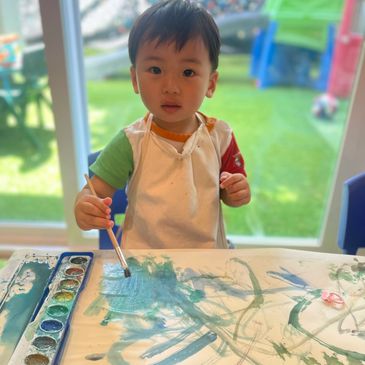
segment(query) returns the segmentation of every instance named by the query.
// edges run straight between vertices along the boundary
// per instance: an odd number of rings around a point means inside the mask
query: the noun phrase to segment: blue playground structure
[[[251,77],[255,79],[258,87],[263,88],[278,85],[308,87],[322,91],[326,91],[329,78],[335,41],[336,25],[340,22],[343,0],[306,0],[305,2],[288,0],[268,0],[263,9],[263,13],[268,15],[270,19],[268,27],[260,29],[253,43],[250,73]]]

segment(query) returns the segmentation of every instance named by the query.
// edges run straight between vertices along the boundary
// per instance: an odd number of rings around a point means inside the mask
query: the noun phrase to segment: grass
[[[248,235],[315,237],[319,233],[332,181],[348,103],[342,102],[333,122],[326,122],[315,119],[311,114],[312,101],[319,91],[296,88],[271,88],[264,90],[257,89],[248,77],[248,58],[241,55],[222,55],[220,70],[221,76],[215,96],[204,103],[201,111],[228,121],[234,130],[245,159],[253,196],[251,205],[240,208],[223,208],[229,233]],[[39,129],[36,122],[31,123],[34,132],[42,142],[42,151],[35,152],[16,127],[6,128],[0,126],[0,219],[63,220],[61,185],[57,159],[57,150],[52,122],[48,111],[46,129]],[[138,96],[133,93],[127,74],[121,74],[119,78],[100,81],[89,81],[87,85],[92,150],[101,149],[119,129],[144,114],[145,110]],[[34,108],[30,113],[33,120],[37,120]]]

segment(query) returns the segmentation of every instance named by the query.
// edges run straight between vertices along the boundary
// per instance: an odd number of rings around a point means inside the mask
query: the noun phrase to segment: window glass
[[[302,2],[266,0],[206,1],[198,1],[214,15],[222,37],[222,49],[219,69],[220,77],[215,96],[203,103],[202,112],[226,120],[232,127],[244,157],[252,192],[252,203],[239,209],[224,207],[228,234],[258,237],[319,237],[333,181],[361,47],[364,34],[364,1],[345,1],[339,0],[323,1],[309,0]],[[145,110],[138,96],[134,94],[129,78],[129,64],[127,48],[128,32],[136,16],[154,1],[92,1],[80,0],[80,7],[83,37],[92,151],[102,149],[117,131],[144,114]]]
[[[64,219],[63,211],[62,192],[54,125],[52,113],[52,103],[48,83],[47,66],[45,60],[38,0],[30,1],[24,0],[14,1],[0,0],[0,221],[60,221]]]

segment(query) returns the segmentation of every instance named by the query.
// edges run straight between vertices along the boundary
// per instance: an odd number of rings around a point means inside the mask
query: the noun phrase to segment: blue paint
[[[261,330],[261,323],[251,324],[255,317],[268,302],[270,305],[270,294],[297,292],[297,297],[291,298],[295,307],[299,300],[315,293],[308,283],[297,275],[282,267],[277,271],[267,271],[268,276],[284,281],[289,285],[262,289],[258,278],[248,263],[238,258],[233,258],[226,263],[227,270],[220,276],[174,268],[169,257],[144,257],[140,263],[132,258],[128,259],[128,265],[133,273],[131,278],[125,279],[119,264],[109,264],[104,267],[104,275],[100,283],[100,294],[84,313],[93,317],[107,311],[101,323],[104,327],[115,321],[120,323],[122,329],[119,340],[113,343],[105,354],[105,361],[112,365],[126,365],[130,363],[123,356],[129,351],[137,351],[136,345],[152,341],[152,345],[138,356],[153,365],[171,365],[183,362],[194,363],[193,356],[219,339],[219,343],[211,347],[217,359],[234,353],[242,362],[257,364],[255,357],[250,352],[260,340],[255,337]],[[315,340],[322,346],[340,353],[341,349],[331,347],[309,333],[305,333],[309,341]],[[242,298],[242,307],[233,311],[229,304],[230,298]],[[272,343],[273,363],[280,357]],[[257,331],[252,336],[245,330],[257,325]],[[95,358],[94,354],[85,357],[90,360]],[[298,291],[304,293],[299,296]]]
[[[269,271],[267,273],[268,275],[276,278],[281,279],[297,287],[304,288],[308,287],[310,285],[298,276],[281,267],[282,271],[283,272]]]
[[[191,343],[181,350],[176,352],[165,359],[159,362],[152,364],[155,365],[170,365],[177,364],[187,359],[201,350],[213,342],[217,339],[216,333],[210,331],[196,340]]]
[[[150,358],[163,352],[182,342],[184,340],[189,336],[193,334],[199,328],[196,326],[192,326],[173,338],[161,344],[154,346],[144,353],[143,353],[141,357],[144,358]]]
[[[63,323],[57,320],[51,319],[47,320],[44,320],[40,325],[40,327],[43,331],[52,333],[53,332],[57,332],[61,331],[63,327]]]

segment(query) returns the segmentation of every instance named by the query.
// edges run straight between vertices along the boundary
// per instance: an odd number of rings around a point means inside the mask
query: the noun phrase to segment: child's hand
[[[112,203],[112,199],[109,197],[104,198],[100,198],[93,196],[91,192],[88,188],[84,188],[80,193],[76,200],[74,210],[76,221],[79,227],[84,230],[97,229],[105,229],[113,227],[114,223],[110,218],[111,211],[110,206]]]
[[[238,207],[245,204],[248,204],[251,198],[250,188],[248,182],[246,178],[243,174],[237,173],[232,174],[227,172],[222,172],[220,176],[221,197],[225,204],[234,207]]]

